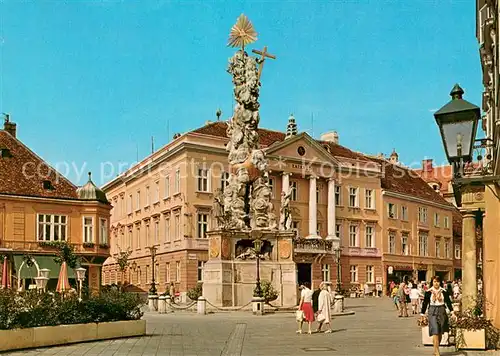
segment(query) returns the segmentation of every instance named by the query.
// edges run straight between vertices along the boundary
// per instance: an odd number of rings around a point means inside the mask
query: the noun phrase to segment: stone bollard
[[[166,313],[166,296],[162,295],[158,298],[158,312],[159,314],[163,314]]]
[[[254,315],[264,315],[264,298],[258,297],[253,297],[252,304],[252,311]]]
[[[148,296],[148,301],[149,311],[152,312],[157,311],[158,309],[158,295],[154,294],[152,294]]]
[[[205,315],[206,313],[206,299],[202,296],[200,296],[197,301],[197,314]]]
[[[173,311],[171,304],[171,298],[168,294],[165,299],[165,313],[172,313]]]
[[[344,296],[340,295],[336,295],[335,297],[333,311],[335,314],[339,314],[344,312]]]

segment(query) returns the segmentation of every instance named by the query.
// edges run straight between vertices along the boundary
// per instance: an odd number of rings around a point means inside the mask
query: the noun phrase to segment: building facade
[[[65,241],[73,245],[80,258],[81,266],[87,269],[86,276],[86,283],[91,290],[98,291],[101,284],[101,266],[109,255],[109,220],[111,207],[104,194],[90,180],[85,186],[78,188],[51,167],[21,142],[17,137],[16,124],[6,118],[3,130],[0,130],[0,256],[7,256],[8,260],[11,285],[17,288],[28,288],[35,283],[33,278],[39,276],[39,269],[50,269],[47,289],[54,289],[57,283],[60,267],[54,261],[54,249],[53,242]],[[68,269],[70,280],[76,287],[74,279],[75,274],[72,269]]]
[[[337,282],[337,268],[333,252],[324,248],[321,241],[334,234],[340,237],[342,246],[340,271],[343,288],[362,287],[367,283],[372,291],[379,285],[381,292],[390,280],[412,275],[417,266],[427,273],[425,279],[435,272],[452,273],[451,240],[451,206],[421,179],[393,161],[378,159],[352,151],[338,144],[337,133],[323,135],[322,140],[315,140],[305,133],[293,134],[259,129],[259,141],[269,160],[269,170],[275,213],[279,217],[281,193],[291,188],[293,227],[297,232],[294,259],[297,265],[299,283],[310,282],[316,287],[321,281]],[[116,258],[109,258],[103,271],[103,283],[129,282],[144,290],[149,289],[154,268],[157,288],[164,292],[172,282],[178,292],[184,292],[203,280],[203,265],[208,258],[206,232],[215,227],[211,212],[213,201],[218,189],[224,190],[228,177],[226,123],[218,121],[177,137],[170,143],[103,187],[113,206],[111,221],[112,240],[111,253],[114,257],[121,251],[130,250],[129,269],[123,274],[117,272]],[[420,224],[417,220],[419,207],[425,208],[428,219]],[[157,248],[154,267],[149,250],[150,245]],[[391,215],[393,209],[406,209],[403,217]],[[439,215],[439,227],[432,224],[434,213]],[[419,237],[424,247],[418,249]],[[435,238],[440,242],[436,251]]]

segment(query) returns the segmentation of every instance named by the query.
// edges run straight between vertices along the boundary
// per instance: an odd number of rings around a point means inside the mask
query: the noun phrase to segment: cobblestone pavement
[[[248,356],[259,355],[299,355],[310,356],[343,355],[355,356],[360,355],[378,355],[382,356],[401,355],[413,356],[422,355],[432,355],[432,348],[420,346],[421,338],[420,330],[416,325],[416,317],[398,318],[390,299],[366,298],[368,299],[346,299],[347,309],[355,311],[355,315],[338,317],[333,320],[334,333],[328,334],[319,333],[310,335],[305,334],[299,335],[295,334],[296,326],[293,313],[278,313],[255,317],[248,312],[218,313],[201,316],[192,313],[182,312],[166,315],[146,314],[148,336],[144,337],[85,343],[65,346],[13,352],[4,355],[82,355],[91,356],[95,355],[108,356],[115,355],[134,356],[173,355],[177,356],[192,355]],[[470,353],[462,352],[455,353],[450,350],[443,350],[442,355],[499,355],[495,352]]]

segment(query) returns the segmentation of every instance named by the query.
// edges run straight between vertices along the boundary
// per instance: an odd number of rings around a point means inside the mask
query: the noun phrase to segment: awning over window
[[[57,279],[59,277],[60,267],[54,260],[54,256],[40,256],[34,255],[32,256],[36,263],[30,268],[25,264],[23,259],[23,255],[14,255],[15,272],[16,276],[20,273],[20,279],[28,279],[33,278],[38,276],[37,264],[39,269],[45,269],[43,268],[50,269],[49,278],[53,279]],[[68,268],[68,278],[75,278],[75,274],[73,269]]]

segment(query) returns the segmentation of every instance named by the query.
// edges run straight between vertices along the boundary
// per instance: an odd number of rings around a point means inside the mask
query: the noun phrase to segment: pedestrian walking
[[[398,293],[398,289],[400,289],[396,286],[394,286],[391,293],[391,298],[392,298],[396,308],[399,312]]]
[[[407,285],[407,281],[406,277],[400,285],[398,291],[399,313],[399,317],[408,317],[408,313],[407,304],[410,302],[409,293],[410,292]]]
[[[301,321],[299,321],[299,328],[296,332],[300,334],[302,333],[302,327],[305,320],[308,324],[308,334],[312,334],[311,327],[314,320],[314,312],[312,306],[312,300],[313,292],[310,288],[310,283],[306,282],[300,287],[301,291],[301,297],[298,309],[303,312],[303,317]]]
[[[412,315],[414,315],[418,314],[418,310],[420,294],[416,284],[414,284],[410,291],[410,297],[412,309]]]
[[[319,295],[319,307],[317,316],[317,320],[319,323],[318,327],[317,332],[321,332],[322,325],[324,324],[328,327],[325,333],[332,333],[331,326],[331,310],[330,306],[332,302],[330,294],[325,283],[320,284],[321,291]]]
[[[421,311],[421,316],[425,316],[428,307],[428,313],[429,335],[433,338],[434,356],[440,356],[439,346],[442,338],[442,334],[449,331],[449,320],[446,311],[446,307],[452,313],[454,314],[453,307],[448,292],[441,287],[441,280],[439,276],[435,276],[432,281],[432,286],[425,294],[424,300]]]
[[[364,286],[364,297],[367,297],[369,295],[370,291],[370,286],[366,283]]]

